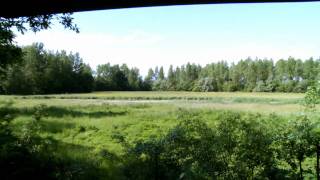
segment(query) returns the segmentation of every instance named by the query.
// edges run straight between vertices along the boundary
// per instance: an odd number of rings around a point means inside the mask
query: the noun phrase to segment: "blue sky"
[[[126,63],[130,66],[135,66],[141,69],[141,73],[145,74],[148,68],[162,65],[167,69],[171,63],[175,66],[191,62],[203,65],[221,60],[232,62],[249,57],[270,58],[277,59],[292,56],[304,59],[311,57],[320,58],[320,3],[311,3],[243,4],[201,5],[161,7],[109,10],[74,13],[73,17],[80,28],[80,34],[65,30],[60,26],[54,26],[49,30],[40,32],[35,34],[31,32],[24,35],[18,35],[16,39],[18,45],[27,45],[33,42],[44,42],[46,49],[57,50],[64,49],[68,51],[79,52],[83,59],[94,68],[98,64],[106,63],[117,64]]]

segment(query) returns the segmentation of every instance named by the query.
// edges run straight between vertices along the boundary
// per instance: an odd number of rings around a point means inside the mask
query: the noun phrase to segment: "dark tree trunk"
[[[160,179],[159,176],[159,162],[158,164],[159,159],[159,155],[157,153],[155,156],[155,167],[154,172],[155,180],[159,180]]]
[[[317,153],[316,151],[317,161],[316,170],[317,180],[320,180],[320,178],[319,175],[320,177],[319,170],[320,170],[319,167],[319,163],[320,149],[320,144],[317,144],[317,151],[316,149]]]
[[[299,161],[300,175],[300,179],[303,180],[303,175],[302,162],[300,159]]]

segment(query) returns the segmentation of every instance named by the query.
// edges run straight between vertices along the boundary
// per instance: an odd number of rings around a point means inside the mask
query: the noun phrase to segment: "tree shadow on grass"
[[[60,133],[64,130],[67,129],[71,129],[75,128],[75,124],[70,122],[66,122],[52,121],[42,121],[41,124],[41,130],[44,131],[52,133]]]
[[[23,132],[19,135],[15,135],[9,127],[4,125],[10,123],[9,119],[13,120],[16,115],[28,115],[36,117],[36,113],[47,114],[48,116],[59,117],[69,115],[77,117],[84,116],[99,117],[125,114],[127,112],[113,112],[109,111],[105,112],[79,112],[71,109],[51,107],[33,108],[25,108],[21,109],[8,106],[0,108],[0,138],[0,171],[1,179],[89,179],[114,179],[122,174],[115,175],[114,170],[118,169],[118,156],[109,152],[104,150],[97,154],[96,150],[91,147],[76,144],[68,143],[48,137],[44,138],[38,135],[37,131],[32,132],[32,130]],[[68,122],[46,121],[37,121],[45,131],[58,132],[67,129],[75,128],[75,124]],[[101,164],[108,164],[108,166],[101,166]]]
[[[65,116],[78,117],[101,118],[104,117],[127,115],[127,111],[123,110],[124,111],[113,111],[109,110],[103,111],[90,111],[88,112],[76,110],[69,108],[61,107],[51,106],[49,107],[45,107],[41,109],[41,113],[43,116],[60,118]],[[7,107],[5,108],[1,108],[0,111],[0,117],[7,115],[5,114],[22,115],[26,115],[30,116],[35,114],[38,110],[35,108],[21,108]]]
[[[119,116],[124,115],[128,112],[124,111],[113,111],[109,110],[103,111],[96,111],[86,112],[82,111],[74,110],[70,108],[66,108],[60,107],[52,106],[44,109],[43,111],[45,114],[46,115],[52,117],[61,117],[65,116],[80,117],[86,116],[92,118],[99,118],[109,116]]]
[[[55,166],[55,172],[61,176],[57,179],[114,179],[112,170],[119,168],[118,165],[119,157],[116,155],[107,151],[108,150],[103,150],[98,154],[91,152],[95,151],[94,148],[78,144],[67,143],[62,141],[54,140],[48,152],[51,153],[55,152],[55,156],[50,156],[53,158]],[[100,166],[103,162],[107,163],[105,162],[109,161],[109,165],[115,169],[109,169],[105,167]],[[112,157],[113,159],[109,158]]]
[[[50,138],[43,138],[38,140],[35,144],[26,144],[23,146],[19,146],[15,145],[15,141],[6,142],[2,142],[3,145],[6,145],[6,149],[2,148],[0,162],[0,169],[1,179],[101,179],[103,178],[112,179],[113,173],[109,174],[112,169],[107,169],[101,166],[100,167],[101,161],[106,159],[101,154],[99,159],[93,152],[93,148],[77,144],[73,144],[64,142]],[[30,150],[34,147],[42,147],[36,151]],[[117,168],[115,164],[113,168]]]

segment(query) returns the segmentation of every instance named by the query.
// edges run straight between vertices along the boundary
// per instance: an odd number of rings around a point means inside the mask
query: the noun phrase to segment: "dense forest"
[[[21,56],[12,56],[10,63],[0,68],[0,92],[3,94],[35,94],[68,93],[98,91],[108,91],[112,90],[125,91],[151,90],[158,91],[217,91],[278,92],[305,92],[308,86],[312,85],[318,78],[318,72],[320,60],[311,58],[306,60],[296,59],[292,57],[275,61],[271,59],[254,59],[248,58],[237,62],[229,64],[225,61],[221,61],[209,64],[203,67],[199,65],[188,63],[179,67],[170,66],[169,70],[165,73],[163,67],[150,68],[146,76],[142,77],[137,68],[129,68],[126,64],[120,65],[103,64],[98,66],[95,73],[88,64],[85,64],[79,54],[67,53],[63,51],[52,52],[44,49],[44,45],[41,42],[22,48]]]

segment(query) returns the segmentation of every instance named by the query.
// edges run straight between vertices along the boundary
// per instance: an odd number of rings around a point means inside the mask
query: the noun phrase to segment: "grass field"
[[[242,111],[266,114],[274,113],[287,118],[295,117],[303,112],[303,108],[301,104],[304,94],[266,93],[207,93],[185,92],[98,92],[100,93],[76,94],[52,95],[18,96],[0,96],[1,107],[9,107],[9,110],[15,117],[12,123],[12,127],[13,131],[17,136],[21,136],[22,130],[26,124],[34,119],[34,114],[40,106],[42,113],[38,134],[43,138],[49,138],[60,142],[55,148],[55,156],[67,157],[74,161],[89,161],[94,164],[98,164],[103,177],[112,179],[121,177],[121,173],[118,169],[119,163],[111,158],[120,156],[124,153],[123,148],[115,137],[122,135],[128,142],[136,142],[140,140],[145,140],[151,137],[159,137],[167,133],[169,129],[175,126],[179,121],[179,116],[185,112],[196,112],[200,117],[204,121],[208,124],[214,124],[218,114],[224,111]]]
[[[0,100],[13,100],[16,106],[20,107],[31,106],[39,104],[44,104],[58,106],[72,106],[77,105],[84,106],[91,105],[114,104],[135,104],[139,103],[154,104],[165,104],[177,107],[192,108],[220,109],[241,111],[262,112],[296,113],[300,112],[302,109],[301,103],[304,95],[297,93],[249,93],[239,92],[235,93],[217,92],[96,92],[94,93],[80,94],[46,95],[16,96],[0,96]]]

